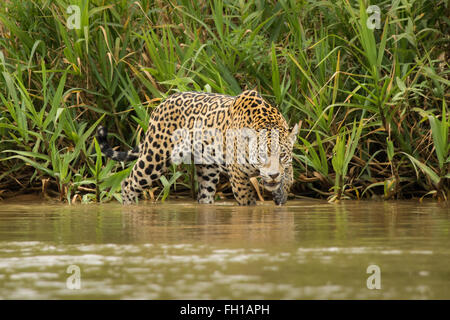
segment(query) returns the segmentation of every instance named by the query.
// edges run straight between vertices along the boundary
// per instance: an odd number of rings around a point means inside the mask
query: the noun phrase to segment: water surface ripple
[[[220,202],[214,205],[199,205],[188,202],[169,201],[162,204],[143,202],[136,206],[122,206],[118,204],[86,205],[51,205],[44,203],[1,203],[0,210],[0,299],[11,299],[264,299],[450,299],[450,222],[448,205],[431,202],[422,204],[415,201],[373,202],[345,202],[333,205],[322,201],[289,201],[286,206],[278,207],[266,201],[254,207],[240,207],[231,202]],[[366,283],[369,275],[366,271],[369,265],[378,265],[381,271],[381,290],[368,290]],[[67,268],[71,265],[79,266],[81,274],[81,289],[69,290],[65,284],[68,277]]]

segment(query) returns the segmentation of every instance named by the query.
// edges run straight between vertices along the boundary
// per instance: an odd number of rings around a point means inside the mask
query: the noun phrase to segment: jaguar
[[[298,130],[297,124],[291,129],[278,109],[266,102],[257,90],[247,90],[236,96],[221,94],[197,92],[183,92],[172,94],[153,110],[145,136],[141,143],[130,151],[116,151],[108,144],[107,137],[108,133],[105,127],[99,126],[97,132],[97,140],[104,155],[116,161],[136,161],[129,176],[122,183],[122,204],[135,203],[144,190],[150,187],[174,163],[192,163],[195,167],[198,184],[198,203],[214,204],[216,189],[221,173],[228,177],[234,197],[239,205],[256,205],[257,193],[249,178],[260,177],[263,188],[272,193],[273,201],[278,205],[285,204],[293,179],[292,156],[293,146],[297,138]]]

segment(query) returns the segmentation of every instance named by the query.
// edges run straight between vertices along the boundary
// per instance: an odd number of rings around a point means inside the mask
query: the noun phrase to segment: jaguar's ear
[[[294,127],[291,131],[289,135],[289,140],[291,144],[291,148],[292,148],[297,139],[297,135],[299,130],[299,125],[297,124],[296,123]]]
[[[251,96],[260,96],[260,94],[257,89],[257,87],[254,87],[256,88],[246,90],[241,93],[242,95]]]
[[[243,102],[256,99],[261,100],[262,100],[262,97],[258,91],[254,90],[247,90],[245,91],[244,91],[240,94],[236,96],[233,104],[235,108],[239,108],[243,106]],[[252,104],[247,104],[250,105]]]
[[[246,90],[242,92],[242,93],[235,97],[238,98],[257,98],[261,99],[262,98],[260,94],[257,90],[253,89],[251,90]]]

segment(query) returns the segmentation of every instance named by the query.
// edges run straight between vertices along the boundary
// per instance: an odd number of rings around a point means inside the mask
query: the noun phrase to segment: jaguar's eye
[[[268,158],[266,154],[260,154],[259,156],[260,160],[262,163],[266,163],[268,162]]]
[[[289,163],[291,160],[287,154],[281,154],[280,157],[281,162],[284,163]]]

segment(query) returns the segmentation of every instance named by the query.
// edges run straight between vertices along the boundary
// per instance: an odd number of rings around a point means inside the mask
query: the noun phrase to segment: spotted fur
[[[129,177],[122,182],[122,196],[124,205],[135,202],[144,189],[149,187],[163,174],[173,161],[172,156],[175,150],[181,155],[192,152],[196,157],[198,150],[204,150],[205,144],[198,148],[194,146],[178,149],[176,130],[183,128],[192,133],[197,127],[214,131],[206,140],[206,145],[217,138],[224,142],[233,138],[234,130],[249,128],[258,132],[268,131],[275,129],[279,134],[279,149],[270,151],[271,135],[257,136],[268,146],[270,159],[263,159],[257,164],[231,162],[227,163],[224,158],[227,152],[238,158],[239,156],[248,157],[251,153],[256,154],[258,150],[249,150],[248,143],[245,147],[235,144],[231,150],[225,150],[221,156],[215,155],[215,162],[195,164],[199,188],[198,203],[213,203],[220,172],[228,175],[234,196],[240,205],[252,205],[256,203],[256,193],[250,182],[250,177],[261,176],[265,188],[273,193],[274,203],[281,204],[286,202],[288,193],[293,181],[292,158],[292,150],[298,129],[296,125],[291,132],[284,118],[277,109],[266,102],[257,91],[246,91],[235,97],[219,94],[192,92],[177,93],[170,96],[153,111],[147,132],[141,144],[127,152],[114,151],[107,143],[107,133],[105,128],[99,127],[97,137],[102,151],[106,156],[118,161],[137,160]]]

